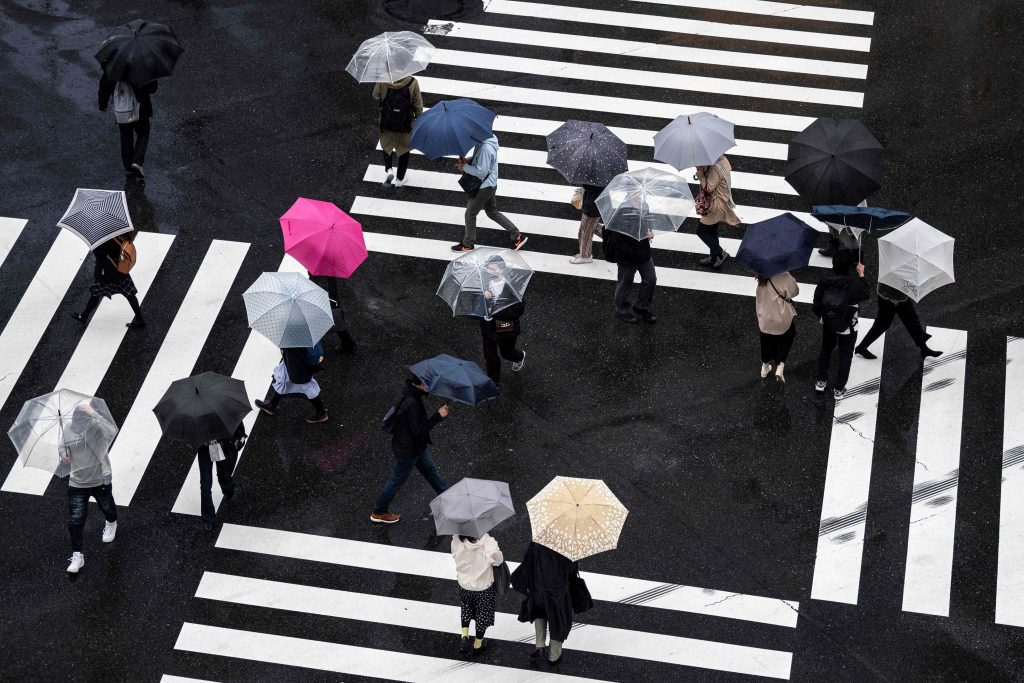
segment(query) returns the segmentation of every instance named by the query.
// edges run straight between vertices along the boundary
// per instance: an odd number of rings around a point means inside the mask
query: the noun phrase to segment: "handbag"
[[[711,202],[711,195],[706,190],[702,188],[695,199],[695,211],[698,216],[706,216],[710,210]]]
[[[495,589],[498,596],[503,596],[509,592],[511,587],[511,575],[507,563],[503,561],[501,564],[492,568]]]
[[[495,336],[500,336],[502,337],[511,335],[515,333],[515,321],[507,320],[502,320],[494,319],[494,332]]]
[[[572,607],[575,614],[579,614],[587,611],[594,606],[593,600],[588,588],[584,580],[577,571],[575,575],[570,577],[569,588]]]
[[[209,453],[211,462],[219,462],[226,459],[222,446],[218,441],[208,446]]]
[[[576,187],[571,198],[570,202],[573,207],[578,210],[582,210],[582,206],[584,194],[584,189],[581,187]]]
[[[482,184],[483,180],[473,175],[463,172],[457,182],[469,198],[475,197],[478,193]]]

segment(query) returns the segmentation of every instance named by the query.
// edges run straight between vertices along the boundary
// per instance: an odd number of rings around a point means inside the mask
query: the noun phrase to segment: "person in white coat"
[[[502,564],[503,556],[496,540],[487,534],[477,538],[455,535],[452,539],[451,549],[456,565],[457,579],[460,587],[461,623],[460,653],[465,654],[469,653],[469,628],[471,620],[476,622],[476,635],[473,645],[473,654],[477,655],[486,647],[484,637],[486,630],[494,624],[496,589],[494,579],[494,568]]]

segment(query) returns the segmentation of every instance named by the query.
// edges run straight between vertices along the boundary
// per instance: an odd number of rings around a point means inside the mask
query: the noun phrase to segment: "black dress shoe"
[[[931,349],[925,345],[920,350],[922,358],[935,357],[941,356],[943,352],[941,351]]]
[[[126,327],[130,329],[142,329],[146,327],[145,321],[137,319],[131,322],[126,324]]]
[[[619,320],[626,323],[633,324],[639,324],[640,321],[641,320],[634,315],[630,313],[620,313],[616,312],[615,317]]]
[[[656,318],[652,312],[648,309],[645,309],[634,306],[632,310],[638,316],[646,323],[650,323],[651,324],[656,323]]]
[[[729,257],[727,253],[723,251],[719,256],[715,258],[711,265],[712,269],[719,269]]]
[[[706,266],[710,266],[714,260],[714,256],[709,255],[703,258],[698,261],[699,265]]]
[[[871,360],[877,359],[877,356],[869,351],[866,347],[862,347],[858,346],[855,350],[856,354],[861,356],[866,359]]]

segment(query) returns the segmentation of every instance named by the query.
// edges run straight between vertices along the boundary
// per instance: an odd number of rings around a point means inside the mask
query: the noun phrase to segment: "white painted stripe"
[[[561,33],[515,29],[507,27],[431,20],[432,29],[427,29],[424,33],[451,37],[487,41],[504,42],[513,45],[528,45],[628,57],[655,59],[702,65],[710,64],[724,66],[859,79],[866,79],[868,66],[861,64],[689,47]]]
[[[467,51],[438,49],[430,63],[445,65],[595,82],[608,84],[657,88],[792,102],[810,103],[855,108],[863,106],[863,94],[858,92],[753,81],[747,81],[631,69]]]
[[[350,213],[403,220],[411,220],[421,223],[428,222],[460,226],[464,225],[464,208],[445,205],[413,202],[358,196],[353,201]],[[527,235],[537,235],[578,240],[579,220],[568,220],[536,215],[502,212]],[[652,247],[658,250],[706,254],[707,248],[694,233],[660,233],[652,243]],[[737,253],[741,240],[721,236],[720,241],[723,248],[733,256]],[[809,266],[831,268],[831,259],[823,256],[813,250]],[[478,218],[478,228],[504,230],[482,213]],[[601,238],[595,235],[593,241],[600,242]]]
[[[249,247],[248,243],[214,240],[211,245],[166,335],[159,351],[127,416],[110,453],[113,476],[113,494],[119,506],[129,505],[162,435],[159,424],[152,410],[172,382],[190,376]]]
[[[66,230],[61,230],[52,245],[13,313],[0,334],[0,409],[4,406],[70,286],[89,251],[80,238]]]
[[[66,388],[88,395],[96,393],[128,330],[124,325],[133,319],[134,314],[125,297],[116,296],[102,300],[80,340],[54,391]],[[138,253],[138,261],[131,274],[138,290],[137,299],[143,301],[173,242],[174,236],[160,233],[140,232],[135,241]],[[22,467],[16,461],[3,484],[1,490],[42,496],[53,475],[40,469]],[[77,322],[66,323],[77,326]],[[79,329],[72,328],[76,334]]]
[[[764,0],[632,0],[637,2],[721,11],[728,11],[777,17],[867,25],[873,25],[874,12],[809,5],[802,5]]]
[[[651,101],[560,91],[517,87],[490,83],[467,81],[416,75],[422,92],[453,97],[461,97],[549,107],[565,108],[585,113],[582,118],[592,118],[593,112],[600,112],[671,120],[680,115],[701,111],[709,112],[740,126],[798,132],[803,130],[816,119],[809,117],[744,110],[702,106],[695,104]]]
[[[281,357],[281,350],[262,335],[254,331],[250,334],[232,373],[232,377],[243,381],[251,403],[257,399],[263,399],[269,386],[272,370]],[[196,456],[175,501],[172,512],[197,516],[201,514],[201,506],[199,486],[199,473]],[[286,255],[279,266],[279,272],[296,272],[306,276],[307,270],[290,256]],[[254,410],[243,419],[247,433],[251,433],[254,424],[261,411]],[[218,485],[213,485],[212,490],[212,499],[216,510],[224,497]],[[238,462],[247,450],[243,449],[238,455]]]
[[[870,51],[870,38],[837,34],[761,27],[742,24],[732,24],[644,14],[590,9],[574,6],[558,5],[510,0],[491,0],[485,7],[486,12],[544,19],[595,24],[720,38],[865,52]]]
[[[996,623],[1024,627],[1024,337],[1007,337],[1006,377],[1004,408],[1003,456],[1000,508],[995,618]]]
[[[386,571],[449,580],[455,580],[453,561],[450,554],[258,527],[224,524],[215,543],[218,548],[272,555],[380,571]],[[611,602],[628,602],[645,606],[789,627],[796,627],[799,604],[795,602],[744,594],[610,575],[582,572],[594,599]],[[655,597],[642,599],[655,589],[662,591]],[[509,566],[514,569],[518,564],[509,561]]]
[[[503,179],[498,179],[499,197],[510,197],[567,204],[571,198],[573,188],[567,185]],[[417,187],[463,193],[462,188],[458,184],[458,175],[453,172],[444,172],[416,170],[408,173],[406,187]],[[778,216],[787,212],[786,210],[774,209],[745,205],[737,205],[735,209],[741,220],[748,224],[757,222]],[[386,176],[383,165],[372,165],[367,168],[363,181],[381,183]],[[808,213],[791,210],[792,214],[820,232],[827,232],[827,226]],[[695,211],[691,210],[689,218],[697,218]]]
[[[543,672],[397,652],[241,630],[194,624],[185,622],[175,644],[175,649],[193,652],[350,675],[418,683],[478,683],[482,681],[500,681],[504,683],[531,683],[538,681],[597,683],[596,679],[589,679]]]
[[[966,331],[929,327],[927,331],[932,335],[929,345],[944,352],[943,357],[926,359],[923,372],[913,491],[910,518],[902,610],[942,616],[949,616],[949,610],[957,500],[966,362],[967,335]]]
[[[446,633],[453,632],[453,625],[459,623],[460,609],[459,605],[447,605],[209,572],[204,572],[195,597],[239,604]],[[575,630],[565,646],[570,650],[730,672],[788,679],[792,660],[791,653],[655,633],[640,632],[589,624]],[[520,623],[513,613],[496,612],[494,625],[487,630],[487,637],[493,640],[517,642],[531,639],[532,625]],[[454,564],[449,568],[454,575]]]
[[[201,679],[189,678],[164,674],[160,679],[160,683],[217,683],[207,679]]]
[[[857,604],[877,413],[878,395],[885,339],[884,334],[871,347],[879,358],[869,361],[855,355],[847,388],[847,396],[835,404],[812,586],[811,599]],[[861,317],[858,329],[865,334],[873,321]]]
[[[26,219],[20,219],[4,217],[0,217],[0,266],[2,266],[17,240],[27,223]]]

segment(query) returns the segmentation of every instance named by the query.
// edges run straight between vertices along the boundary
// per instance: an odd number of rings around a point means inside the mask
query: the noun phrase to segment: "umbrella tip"
[[[199,393],[198,386],[194,387],[195,392],[198,396]]]
[[[690,123],[692,126],[692,121],[690,115],[687,115],[687,120],[689,125]]]

